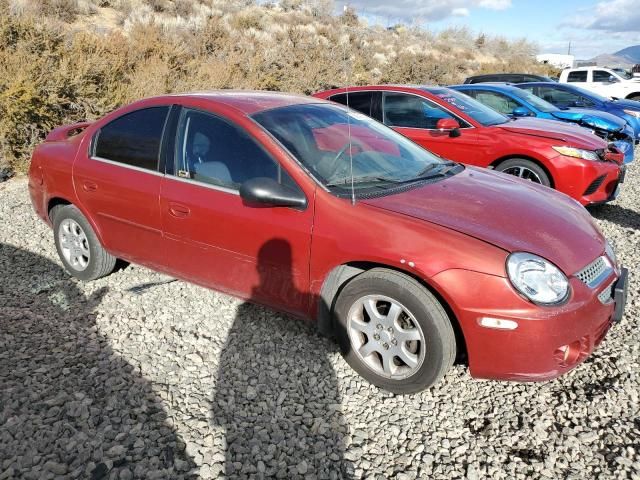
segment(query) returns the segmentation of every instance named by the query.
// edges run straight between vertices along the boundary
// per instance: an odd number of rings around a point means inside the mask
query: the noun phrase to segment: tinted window
[[[186,109],[181,113],[176,144],[176,171],[178,176],[192,179],[202,182],[234,189],[239,188],[240,184],[249,179],[259,177],[271,178],[279,182],[294,186],[294,182],[270,156],[242,129],[214,115],[198,111]]]
[[[116,119],[101,128],[96,139],[94,155],[98,157],[129,165],[151,170],[157,170],[159,153],[163,130],[169,107],[154,107],[132,112]]]
[[[576,93],[561,89],[557,89],[549,87],[539,87],[539,96],[548,102],[558,106],[568,107],[581,105],[586,107],[595,105],[594,103],[588,99]]]
[[[495,111],[476,100],[462,93],[446,88],[428,88],[427,91],[452,105],[457,109],[463,112],[478,122],[485,126],[497,125],[509,121],[509,118]]]
[[[512,114],[514,109],[520,105],[520,104],[503,94],[490,91],[477,91],[474,96],[475,99],[487,106],[497,111],[506,115]]]
[[[346,105],[367,115],[372,116],[371,108],[372,104],[373,92],[351,92],[348,94],[344,93],[335,95],[329,98],[330,100]]]
[[[569,73],[567,80],[569,82],[587,82],[587,71],[573,71]]]
[[[456,118],[445,110],[432,102],[418,96],[398,93],[385,93],[383,109],[384,111],[384,123],[389,126],[418,128],[429,129],[436,129],[438,120],[448,118]]]
[[[602,82],[609,83],[609,80],[612,75],[612,74],[606,71],[598,70],[594,70],[593,73],[593,82]]]

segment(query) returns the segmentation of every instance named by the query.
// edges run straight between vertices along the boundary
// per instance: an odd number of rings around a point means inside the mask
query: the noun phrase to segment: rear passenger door
[[[159,171],[159,165],[163,135],[170,114],[170,106],[155,106],[127,113],[105,124],[93,136],[88,151],[80,152],[73,166],[73,180],[81,206],[87,211],[98,229],[105,247],[116,256],[134,262],[157,268],[161,267],[163,258],[159,198],[162,175]]]
[[[473,90],[467,91],[466,89],[463,93],[471,96],[488,107],[505,115],[511,116],[515,108],[523,106],[523,105],[511,98],[501,93],[484,90]]]

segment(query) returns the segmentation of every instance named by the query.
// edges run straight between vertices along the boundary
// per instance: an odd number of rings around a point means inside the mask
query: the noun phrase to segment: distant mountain
[[[627,62],[632,64],[636,64],[640,63],[640,45],[634,45],[636,46],[631,46],[623,49],[613,54],[614,56],[619,57],[623,59]]]

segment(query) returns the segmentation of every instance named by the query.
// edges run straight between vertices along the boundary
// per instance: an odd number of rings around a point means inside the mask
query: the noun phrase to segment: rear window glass
[[[149,170],[157,170],[160,147],[164,126],[169,111],[168,107],[154,107],[135,111],[124,115],[114,120],[101,128],[95,142],[95,156],[104,159]]]
[[[569,73],[567,81],[570,82],[587,82],[587,71],[574,71]]]

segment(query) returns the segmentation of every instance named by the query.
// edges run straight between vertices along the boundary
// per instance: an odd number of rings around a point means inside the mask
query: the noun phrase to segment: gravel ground
[[[93,479],[170,478],[261,477],[298,478],[444,478],[550,479],[621,478],[640,479],[639,334],[638,266],[640,259],[640,166],[631,167],[620,200],[592,212],[631,272],[630,297],[625,318],[587,362],[560,379],[535,385],[473,380],[464,366],[455,366],[438,386],[413,396],[393,396],[367,384],[348,368],[332,342],[317,335],[311,326],[271,311],[133,265],[88,285],[70,279],[57,259],[50,230],[32,213],[24,177],[0,185],[0,478],[89,478]]]

